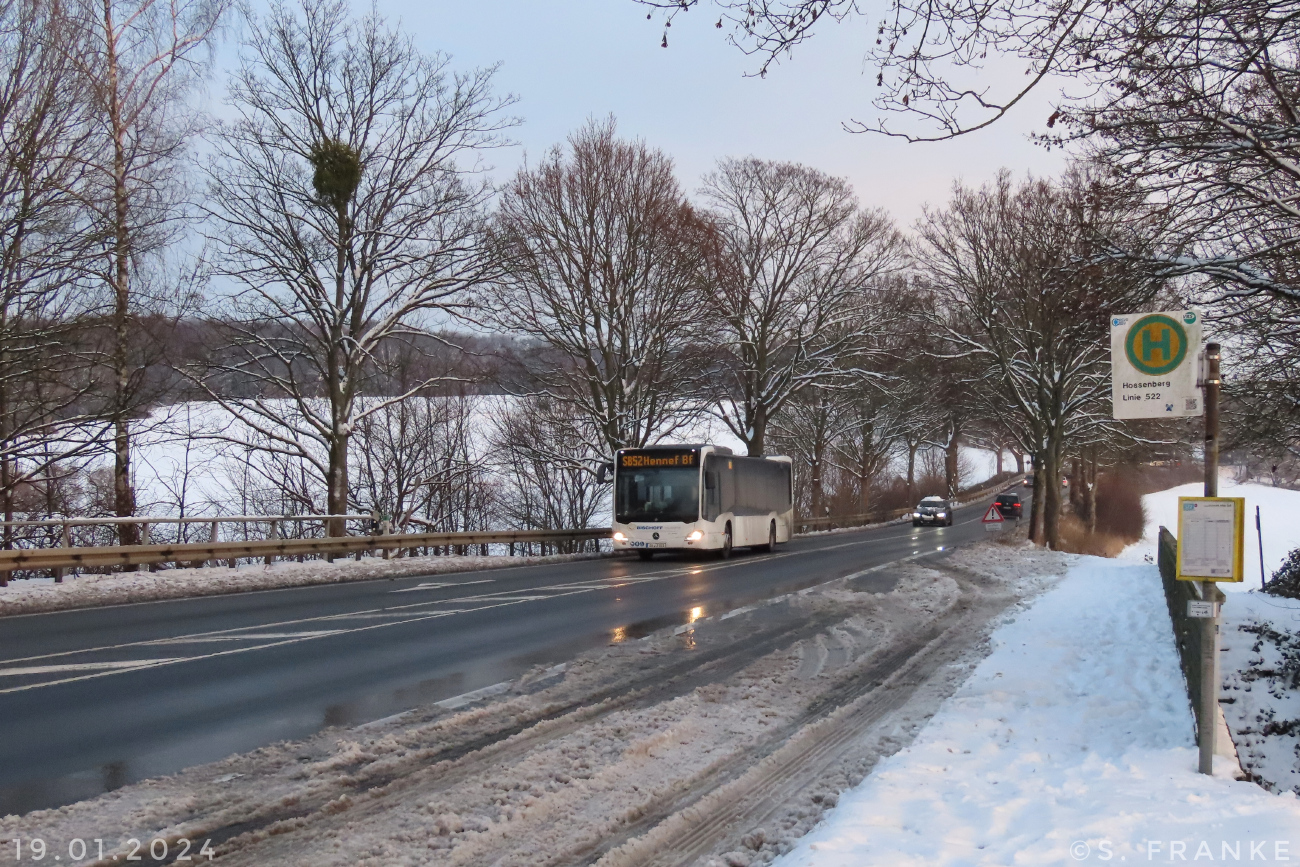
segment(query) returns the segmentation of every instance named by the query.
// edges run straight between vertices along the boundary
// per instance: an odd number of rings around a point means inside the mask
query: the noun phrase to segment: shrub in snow
[[[1267,586],[1266,591],[1271,594],[1300,600],[1300,548],[1292,550],[1279,569],[1275,572]]]

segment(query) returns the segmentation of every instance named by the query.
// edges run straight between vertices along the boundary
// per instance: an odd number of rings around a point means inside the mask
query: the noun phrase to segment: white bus
[[[791,538],[793,524],[791,461],[788,457],[740,457],[724,446],[693,444],[618,450],[614,462],[614,502],[613,545],[615,550],[636,550],[642,559],[650,559],[656,551],[713,550],[728,558],[734,547],[746,546],[768,551]]]

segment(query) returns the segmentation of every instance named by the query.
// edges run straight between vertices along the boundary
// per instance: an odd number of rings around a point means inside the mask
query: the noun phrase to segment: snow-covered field
[[[141,424],[135,436],[134,476],[141,513],[164,516],[184,513],[188,515],[253,514],[257,508],[245,501],[240,489],[266,483],[250,467],[250,450],[232,445],[232,440],[257,441],[255,433],[220,406],[211,402],[189,402],[161,408]],[[497,395],[470,397],[471,450],[481,460],[487,455],[501,416],[512,405],[513,397]],[[673,433],[672,442],[711,442],[744,454],[744,446],[717,417],[707,416]],[[972,447],[962,447],[961,459],[966,471],[961,483],[967,487],[983,482],[996,473],[996,452]],[[1015,468],[1014,457],[1005,452],[1003,468]],[[902,456],[894,461],[894,472],[906,471]]]
[[[1291,550],[1300,546],[1300,492],[1254,483],[1238,484],[1225,475],[1219,481],[1219,495],[1225,497],[1243,497],[1246,502],[1244,580],[1241,584],[1219,583],[1225,593],[1244,592],[1260,588],[1260,565],[1258,539],[1255,524],[1255,513],[1258,506],[1263,538],[1264,567],[1270,578]],[[1143,540],[1130,546],[1119,556],[1123,559],[1151,562],[1155,560],[1159,527],[1163,526],[1177,534],[1177,498],[1184,496],[1202,497],[1203,487],[1199,482],[1180,486],[1143,496],[1147,520]]]

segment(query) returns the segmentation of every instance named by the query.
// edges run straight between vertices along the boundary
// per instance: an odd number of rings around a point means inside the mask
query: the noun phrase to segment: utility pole
[[[1201,619],[1201,678],[1200,691],[1199,772],[1212,776],[1218,711],[1219,674],[1218,665],[1218,644],[1220,616],[1216,605],[1216,617]],[[1221,346],[1217,343],[1207,343],[1205,351],[1205,373],[1203,382],[1205,431],[1204,436],[1204,497],[1218,497],[1220,420],[1219,403],[1221,381],[1220,374]],[[1205,580],[1202,584],[1202,600],[1217,603],[1219,594],[1214,582]]]

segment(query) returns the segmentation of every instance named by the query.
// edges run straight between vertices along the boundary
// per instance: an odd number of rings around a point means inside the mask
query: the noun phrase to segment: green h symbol
[[[1157,349],[1162,351],[1164,360],[1168,361],[1172,356],[1172,330],[1166,327],[1161,329],[1162,337],[1156,341],[1151,340],[1151,333],[1158,325],[1142,329],[1141,344],[1143,362],[1151,363],[1153,351]]]

